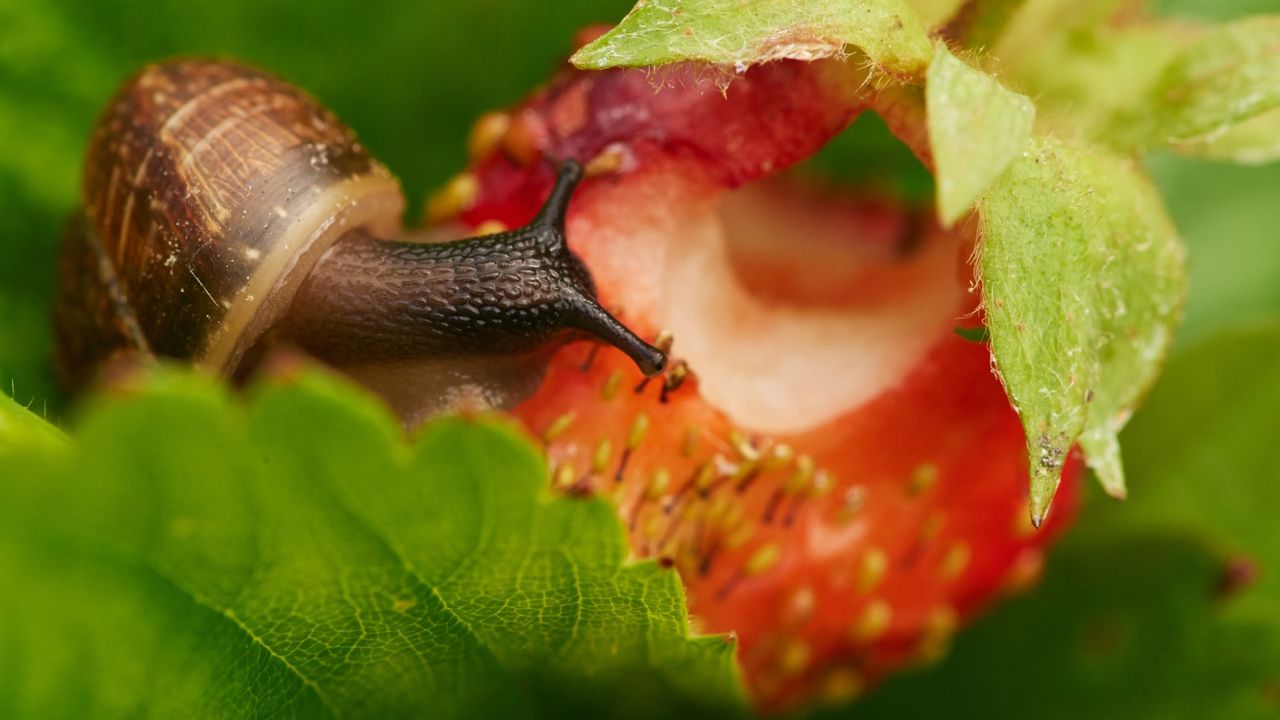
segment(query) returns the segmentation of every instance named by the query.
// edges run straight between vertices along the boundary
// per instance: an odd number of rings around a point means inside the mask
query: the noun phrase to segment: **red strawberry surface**
[[[560,350],[539,390],[514,411],[544,443],[555,484],[564,491],[616,496],[635,554],[673,564],[686,583],[690,610],[701,631],[735,633],[750,692],[762,709],[783,710],[812,697],[851,697],[895,668],[939,656],[957,625],[1006,588],[1025,586],[1039,571],[1043,546],[1072,516],[1080,464],[1072,458],[1048,523],[1034,531],[1028,521],[1025,435],[992,368],[988,346],[960,338],[953,329],[981,322],[971,269],[972,232],[943,232],[928,214],[893,202],[769,177],[811,154],[861,112],[854,71],[839,62],[778,62],[737,74],[722,93],[721,77],[682,67],[657,77],[638,71],[564,72],[515,111],[483,118],[472,139],[475,166],[434,205],[437,213],[458,209],[464,223],[518,225],[531,218],[549,187],[557,158],[577,157],[592,173],[571,204],[568,240],[593,273],[602,302],[642,335],[671,338],[673,362],[666,377],[648,381],[617,351],[580,344]]]

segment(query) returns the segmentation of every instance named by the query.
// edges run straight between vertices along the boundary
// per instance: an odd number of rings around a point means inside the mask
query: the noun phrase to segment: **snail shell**
[[[60,259],[61,288],[55,313],[59,368],[68,387],[83,386],[104,360],[123,349],[189,360],[218,372],[232,373],[253,343],[283,313],[299,284],[330,245],[354,228],[366,228],[377,237],[397,236],[404,202],[397,180],[357,143],[352,132],[303,92],[262,71],[229,63],[182,61],[148,67],[124,86],[93,131],[84,176],[83,217],[73,223]]]

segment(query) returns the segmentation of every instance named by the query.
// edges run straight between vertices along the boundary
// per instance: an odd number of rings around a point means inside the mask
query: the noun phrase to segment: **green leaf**
[[[1053,140],[1037,139],[1028,154],[1011,165],[980,204],[983,239],[981,269],[988,326],[997,369],[1022,420],[1030,448],[1032,515],[1037,521],[1048,509],[1068,450],[1078,440],[1106,489],[1113,495],[1124,495],[1124,480],[1115,436],[1156,374],[1171,340],[1186,288],[1182,248],[1158,196],[1143,172],[1131,162]]]
[[[1280,14],[1245,19],[1218,27],[1175,59],[1165,72],[1155,91],[1154,121],[1158,135],[1154,140],[1185,153],[1243,161],[1264,162],[1280,155],[1280,93]]]
[[[848,44],[860,49],[878,68],[898,75],[917,76],[924,71],[933,52],[929,40],[910,6],[902,0],[690,0],[668,3],[640,0],[626,17],[610,31],[578,51],[570,60],[579,67],[590,69],[660,65],[684,61],[697,61],[738,68],[781,59],[811,60],[843,55]]]
[[[1048,51],[1051,58],[1059,43],[1093,42],[1092,36],[1128,24],[1128,18],[1144,16],[1136,11],[1134,0],[972,0],[982,11],[999,13],[993,20],[1000,22],[998,39],[988,52],[1001,60],[1002,66],[1022,65],[1040,52]]]
[[[1188,155],[1259,164],[1280,156],[1280,31],[1280,16],[1254,17],[1207,30],[1197,25],[1124,14],[1113,0],[1094,0],[1086,10],[1059,0],[1032,0],[995,51],[1019,88],[1035,97],[1049,126],[1057,133],[1103,141],[1122,151],[1173,148]]]
[[[1126,152],[1147,146],[1151,114],[1150,91],[1169,62],[1186,43],[1190,32],[1181,24],[1152,22],[1116,27],[1111,24],[1074,28],[1066,32],[1024,35],[1025,46],[1010,41],[1000,53],[1011,84],[1034,98],[1044,127],[1061,136],[1094,139]],[[1073,7],[1065,13],[1075,14]]]
[[[1185,154],[1216,160],[1224,160],[1242,164],[1255,165],[1267,163],[1280,158],[1280,110],[1271,110],[1234,124],[1213,138],[1211,142],[1191,146],[1181,145],[1177,149]]]
[[[582,702],[605,714],[626,711],[638,692],[667,711],[732,707],[741,701],[730,644],[719,638],[690,638],[683,594],[676,573],[650,562],[625,563],[626,537],[610,502],[550,497],[543,458],[521,435],[497,421],[448,420],[429,424],[411,448],[381,406],[328,379],[309,377],[262,389],[246,409],[207,382],[169,373],[95,405],[76,433],[74,447],[20,447],[0,456],[5,502],[0,504],[0,585],[0,717],[127,716],[390,716],[528,715]]]
[[[938,214],[944,226],[949,226],[962,217],[982,193],[1027,146],[1034,123],[1035,107],[1028,98],[1008,90],[990,75],[974,69],[954,56],[943,43],[938,43],[929,69],[926,90],[927,124],[936,177]]]

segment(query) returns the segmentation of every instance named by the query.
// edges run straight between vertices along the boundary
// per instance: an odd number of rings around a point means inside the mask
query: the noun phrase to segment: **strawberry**
[[[1042,548],[1072,516],[1080,462],[1071,458],[1050,520],[1037,531],[1028,522],[1025,435],[992,368],[988,346],[958,337],[954,328],[981,322],[969,259],[974,240],[969,231],[941,231],[929,213],[892,202],[770,176],[813,153],[861,112],[854,74],[840,62],[777,62],[734,76],[722,94],[716,75],[685,66],[656,77],[638,71],[564,72],[515,111],[483,117],[472,135],[473,166],[430,205],[436,219],[454,212],[471,227],[523,224],[534,213],[551,182],[555,159],[572,156],[587,162],[590,175],[571,205],[568,239],[595,277],[602,302],[632,328],[670,347],[674,360],[666,377],[646,382],[622,354],[607,348],[574,344],[557,353],[540,388],[514,412],[544,443],[555,486],[566,492],[615,496],[635,554],[674,566],[687,586],[689,609],[700,630],[735,634],[750,691],[762,710],[783,710],[811,697],[853,696],[895,668],[939,656],[956,627],[1002,590],[1025,586],[1040,569]]]

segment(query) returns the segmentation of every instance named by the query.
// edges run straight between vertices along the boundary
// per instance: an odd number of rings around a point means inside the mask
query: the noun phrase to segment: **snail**
[[[57,362],[64,384],[73,392],[90,382],[105,364],[121,353],[183,360],[230,377],[245,377],[273,344],[285,342],[350,375],[387,399],[408,424],[450,407],[507,407],[534,388],[553,350],[566,342],[589,337],[618,347],[649,377],[662,372],[666,355],[637,336],[598,303],[590,273],[566,245],[565,218],[571,196],[583,173],[575,159],[562,160],[553,189],[536,218],[520,229],[445,243],[414,242],[400,233],[403,198],[397,180],[356,141],[353,133],[307,94],[263,71],[228,62],[183,60],[149,66],[123,86],[97,125],[87,152],[82,209],[61,246],[55,320]]]

